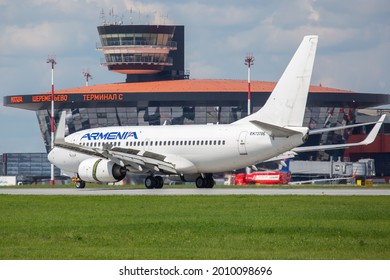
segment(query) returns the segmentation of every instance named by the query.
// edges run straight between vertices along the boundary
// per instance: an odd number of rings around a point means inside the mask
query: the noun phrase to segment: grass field
[[[390,259],[390,197],[282,196],[24,196],[0,195],[0,259]]]

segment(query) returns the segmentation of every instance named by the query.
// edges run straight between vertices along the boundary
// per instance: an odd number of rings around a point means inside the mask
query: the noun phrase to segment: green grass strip
[[[390,197],[287,196],[89,196],[24,196],[0,195],[0,259],[390,259]]]

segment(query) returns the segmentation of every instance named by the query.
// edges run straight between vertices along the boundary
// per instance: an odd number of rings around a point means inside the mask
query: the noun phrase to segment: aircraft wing
[[[384,120],[386,116],[384,113],[377,122],[366,138],[363,141],[355,143],[342,144],[322,145],[315,146],[299,147],[292,149],[293,152],[306,152],[322,150],[342,149],[355,146],[366,145],[371,144],[375,139]]]
[[[142,151],[137,149],[133,149],[114,147],[111,145],[103,145],[103,147],[95,148],[66,142],[64,137],[65,133],[65,112],[62,113],[59,124],[58,124],[55,137],[55,146],[72,151],[92,156],[108,159],[123,167],[125,166],[131,168],[135,171],[146,173],[148,171],[177,174],[174,163],[166,160],[167,156],[147,151]]]
[[[368,125],[375,124],[378,122],[366,122],[368,123],[352,124],[354,125],[339,126],[326,128],[322,128],[309,130],[309,135],[318,134],[320,134],[325,132],[329,132],[339,130],[346,129],[363,126]]]
[[[118,147],[111,147],[111,145],[106,146],[102,148],[92,148],[70,143],[64,143],[54,144],[58,147],[72,151],[92,156],[108,159],[123,167],[131,167],[132,170],[139,172],[147,173],[147,171],[160,172],[164,173],[177,174],[174,163],[166,161],[166,156],[164,155],[146,151],[142,151],[135,149],[125,149]]]

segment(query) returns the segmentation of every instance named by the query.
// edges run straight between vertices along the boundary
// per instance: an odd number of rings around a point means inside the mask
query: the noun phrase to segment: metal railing
[[[135,40],[117,39],[113,40],[111,39],[112,40],[107,40],[104,44],[100,43],[96,43],[96,47],[97,49],[101,49],[107,47],[147,47],[160,48],[164,48],[177,49],[177,42],[173,41],[168,41],[167,43],[163,44],[158,44],[154,42],[145,40]]]
[[[150,56],[135,56],[123,54],[115,54],[111,55],[109,54],[102,58],[101,59],[101,64],[110,64],[135,63],[139,64],[140,63],[148,63],[164,65],[172,65],[173,63],[173,58],[169,57],[162,58],[158,57]]]

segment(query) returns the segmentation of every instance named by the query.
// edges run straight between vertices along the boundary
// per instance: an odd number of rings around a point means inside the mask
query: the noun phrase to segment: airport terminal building
[[[224,124],[233,122],[247,115],[247,80],[207,80],[190,79],[189,72],[185,70],[184,35],[184,26],[162,25],[104,25],[97,27],[100,40],[96,47],[104,54],[100,65],[125,76],[124,83],[102,84],[57,90],[55,92],[55,122],[58,123],[60,112],[65,110],[67,114],[66,122],[68,134],[85,129],[102,126],[151,125],[174,125],[215,123]],[[342,125],[377,120],[377,115],[370,116],[359,113],[360,109],[386,104],[390,104],[389,94],[361,93],[315,85],[310,87],[305,116],[304,125],[311,128]],[[381,176],[390,176],[390,124],[387,120],[382,128],[381,133],[371,146],[352,148],[347,151],[315,152],[300,155],[301,159],[320,160],[329,160],[331,156],[356,160],[362,157],[368,157],[376,159],[377,174]],[[50,151],[50,133],[51,129],[50,114],[51,92],[11,95],[4,97],[4,106],[35,111],[46,149]],[[354,142],[368,132],[370,128],[364,128],[333,132],[309,138],[308,144],[322,144]],[[262,107],[275,86],[275,82],[251,81],[251,98],[252,112]]]

